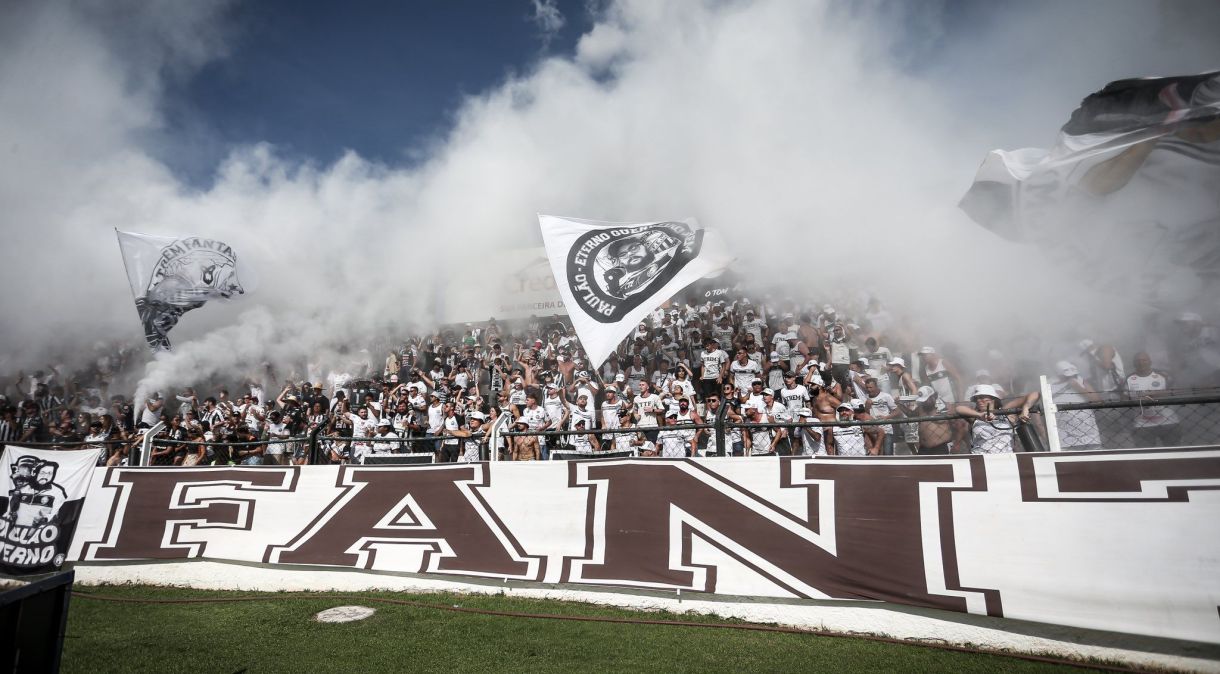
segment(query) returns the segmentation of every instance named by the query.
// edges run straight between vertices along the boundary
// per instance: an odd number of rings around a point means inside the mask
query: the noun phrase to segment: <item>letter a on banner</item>
[[[723,241],[716,232],[702,228],[693,220],[640,223],[609,223],[539,214],[543,240],[560,295],[593,368],[597,368],[645,315],[683,289],[701,278],[718,275],[727,269],[732,260]]]

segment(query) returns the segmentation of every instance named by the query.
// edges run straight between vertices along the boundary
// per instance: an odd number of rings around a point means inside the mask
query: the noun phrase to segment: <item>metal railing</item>
[[[1064,402],[1046,398],[1031,408],[1031,420],[1014,428],[1014,446],[1017,451],[1055,451],[1180,446],[1220,445],[1220,394],[1075,402]],[[783,429],[795,436],[800,429],[859,427],[866,429],[881,427],[908,453],[916,453],[922,448],[902,440],[904,427],[926,423],[951,423],[954,453],[969,453],[969,423],[975,418],[949,410],[939,414],[878,419],[843,421],[818,419],[756,423],[730,420],[723,405],[710,423],[688,423],[642,427],[551,430],[508,430],[514,420],[506,414],[484,427],[486,434],[481,443],[480,460],[498,461],[511,459],[514,438],[535,437],[544,440],[548,450],[560,453],[552,458],[604,458],[628,455],[613,442],[615,437],[638,432],[653,437],[669,429],[698,432],[698,453],[708,456],[727,456],[735,453],[731,435]],[[305,436],[224,442],[173,440],[160,436],[160,424],[138,437],[125,440],[25,442],[20,445],[48,449],[103,449],[99,445],[126,451],[129,465],[147,465],[159,448],[174,447],[202,450],[208,458],[197,465],[237,462],[256,453],[243,454],[244,449],[284,445],[286,450],[272,455],[289,457],[289,462],[316,465],[352,461],[352,447],[368,448],[363,454],[382,457],[386,463],[396,457],[442,460],[440,443],[456,440],[462,449],[465,439],[449,435],[409,435],[398,437],[327,435],[318,427]],[[612,438],[597,452],[577,451],[570,440],[578,434]],[[792,441],[764,455],[801,454],[804,448]],[[1020,414],[1018,409],[995,410],[996,416]]]

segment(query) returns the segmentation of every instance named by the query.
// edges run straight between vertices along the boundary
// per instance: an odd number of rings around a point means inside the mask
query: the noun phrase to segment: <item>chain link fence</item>
[[[1075,396],[1061,396],[1056,399],[1055,423],[1060,449],[1066,451],[1208,445],[1220,444],[1220,395],[1184,395],[1168,397],[1148,397],[1126,400],[1076,402]]]

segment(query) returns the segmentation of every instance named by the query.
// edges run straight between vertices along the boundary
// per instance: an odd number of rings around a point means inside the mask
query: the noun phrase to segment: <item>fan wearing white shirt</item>
[[[724,379],[728,371],[727,367],[729,358],[726,352],[719,347],[717,340],[709,338],[704,341],[704,349],[699,355],[699,360],[701,364],[701,372],[699,394],[704,398],[718,393],[720,384]]]

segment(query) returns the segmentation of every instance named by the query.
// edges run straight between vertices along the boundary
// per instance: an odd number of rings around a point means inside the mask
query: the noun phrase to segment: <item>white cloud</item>
[[[531,21],[535,24],[541,33],[544,43],[548,44],[554,36],[565,24],[565,18],[554,0],[532,0],[532,10]]]

